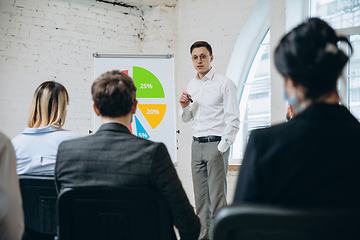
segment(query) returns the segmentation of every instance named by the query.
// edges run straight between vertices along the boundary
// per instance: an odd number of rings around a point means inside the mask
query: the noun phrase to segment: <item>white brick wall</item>
[[[42,82],[48,80],[54,80],[64,84],[70,95],[71,102],[67,110],[68,114],[65,127],[86,136],[88,129],[92,129],[92,113],[90,89],[93,79],[93,62],[92,53],[97,52],[111,52],[134,53],[140,52],[140,40],[137,35],[143,27],[142,11],[93,1],[55,0],[1,0],[0,5],[0,110],[1,114],[0,121],[0,129],[11,138],[21,133],[26,126],[30,102],[35,88]]]
[[[142,33],[142,36],[144,39],[141,44],[141,51],[144,53],[172,53],[177,55],[178,49],[178,30],[177,26],[178,22],[178,9],[173,7],[156,6],[148,10],[149,11],[144,11],[144,21]]]
[[[26,126],[28,111],[34,90],[43,81],[54,80],[64,84],[70,95],[70,102],[65,128],[86,135],[88,130],[93,128],[90,89],[93,79],[93,62],[92,53],[97,52],[139,53],[175,53],[175,71],[176,103],[181,91],[185,90],[188,82],[195,73],[189,56],[189,47],[195,40],[206,40],[212,44],[215,57],[213,67],[220,73],[225,73],[236,39],[257,0],[179,0],[176,7],[162,5],[149,7],[150,0],[137,0],[137,4],[145,2],[141,8],[129,8],[88,0],[0,0],[0,130],[12,138],[21,133]],[[178,121],[177,126],[180,130],[179,139],[178,164],[177,170],[187,193],[193,203],[193,195],[190,166],[190,147],[192,131],[189,124],[182,123],[177,116]],[[238,173],[231,172],[229,176],[228,195],[231,202]]]

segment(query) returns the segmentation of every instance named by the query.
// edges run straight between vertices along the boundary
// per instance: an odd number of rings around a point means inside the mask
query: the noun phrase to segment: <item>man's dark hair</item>
[[[91,88],[92,96],[95,105],[98,109],[101,115],[109,117],[115,117],[126,116],[131,110],[134,101],[136,97],[136,87],[131,77],[124,73],[117,70],[113,70],[102,74],[99,78],[95,80]]]
[[[205,41],[198,41],[194,43],[193,43],[190,48],[190,54],[192,54],[193,49],[201,47],[206,47],[209,52],[210,56],[212,56],[212,48],[209,43],[208,43]]]

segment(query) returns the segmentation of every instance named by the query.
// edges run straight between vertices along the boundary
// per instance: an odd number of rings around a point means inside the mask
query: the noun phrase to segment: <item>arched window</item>
[[[237,68],[232,65],[244,66],[243,72],[247,72],[246,78],[241,78],[237,85],[240,92],[239,102],[240,118],[240,129],[232,149],[230,164],[239,164],[243,158],[249,135],[253,129],[266,127],[270,126],[271,106],[270,93],[271,95],[270,78],[270,60],[269,49],[270,31],[268,30],[258,48],[250,65],[243,62],[234,61],[229,64],[231,71]],[[348,36],[354,48],[354,53],[350,59],[350,63],[345,74],[345,81],[340,81],[340,96],[342,97],[344,105],[349,106],[350,111],[360,120],[360,15],[360,0],[344,0],[340,1],[334,0],[311,0],[302,2],[307,6],[293,4],[296,2],[288,0],[287,14],[292,14],[292,10],[298,12],[301,6],[306,12],[309,8],[311,17],[319,17],[326,21],[340,34]],[[296,17],[287,19],[287,23],[291,29],[300,23],[298,17],[302,18],[301,14]],[[234,74],[229,70],[229,77],[232,79],[238,79],[238,75]],[[258,12],[255,13],[257,17],[265,15]],[[256,17],[250,21],[253,24],[257,22]],[[267,20],[263,23],[269,26]],[[264,0],[263,4],[268,3]]]
[[[354,49],[353,54],[350,59],[350,62],[347,73],[348,95],[348,105],[351,112],[359,121],[360,119],[360,34],[352,34],[354,35],[350,35],[350,41]]]
[[[332,26],[332,27],[336,29],[340,29],[358,26],[360,25],[360,0],[340,0],[342,1],[334,0],[310,0],[310,13],[311,17],[318,17],[322,19]]]
[[[269,57],[270,43],[270,33],[269,29],[270,21],[270,1],[266,0],[258,0],[246,22],[238,36],[237,40],[234,46],[233,50],[226,73],[227,77],[233,80],[237,87],[240,115],[240,129],[237,135],[236,140],[232,146],[229,161],[229,165],[237,165],[241,164],[247,143],[248,136],[250,131],[255,128],[270,126],[270,61]],[[237,169],[235,166],[233,169]]]
[[[259,45],[248,72],[240,94],[239,111],[240,109],[240,129],[232,149],[232,159],[242,159],[250,132],[254,129],[270,126],[270,44],[270,30],[268,30],[263,39]]]

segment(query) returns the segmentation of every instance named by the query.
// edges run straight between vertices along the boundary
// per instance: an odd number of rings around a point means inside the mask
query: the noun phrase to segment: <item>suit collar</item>
[[[110,122],[102,125],[101,126],[97,132],[108,131],[114,131],[118,132],[129,133],[131,134],[130,130],[124,125],[116,122]]]
[[[315,103],[314,103],[308,107],[301,113],[293,119],[301,120],[310,119],[314,119],[328,121],[357,121],[357,119],[349,112],[347,108],[338,104]]]

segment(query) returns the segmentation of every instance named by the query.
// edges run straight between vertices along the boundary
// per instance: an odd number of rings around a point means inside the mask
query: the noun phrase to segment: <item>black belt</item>
[[[203,143],[208,142],[212,142],[221,141],[221,137],[219,136],[208,136],[204,137],[193,137],[193,140],[196,142]]]

